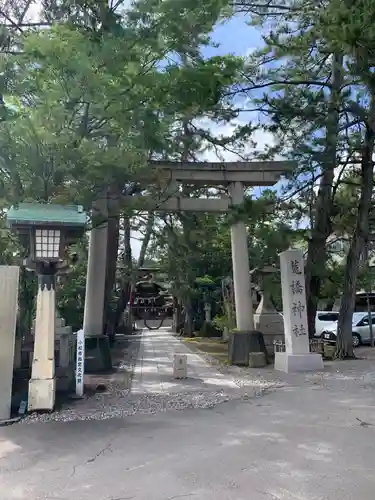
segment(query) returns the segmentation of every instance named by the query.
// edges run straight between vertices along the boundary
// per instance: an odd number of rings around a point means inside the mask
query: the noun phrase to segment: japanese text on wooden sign
[[[76,394],[79,396],[83,396],[84,388],[84,368],[85,348],[85,344],[84,333],[83,328],[77,332],[77,341],[76,364]]]

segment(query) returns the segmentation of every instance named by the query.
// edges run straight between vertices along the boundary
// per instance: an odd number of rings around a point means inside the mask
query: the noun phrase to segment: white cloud
[[[42,9],[42,3],[39,1],[33,1],[35,2],[31,2],[24,18],[24,22],[27,23],[32,23],[40,21],[41,17]]]
[[[212,148],[202,152],[201,157],[202,161],[219,161],[222,159],[225,161],[241,161],[244,157],[249,158],[253,157],[258,152],[262,152],[266,150],[269,145],[274,145],[275,141],[273,134],[260,129],[258,129],[252,134],[244,148],[241,149],[238,154],[222,147]],[[230,137],[238,126],[252,122],[253,123],[258,121],[256,113],[249,113],[246,117],[246,121],[242,118],[235,119],[228,123],[218,124],[207,118],[197,121],[197,126],[207,131],[216,138],[225,137]]]
[[[251,47],[247,49],[244,54],[244,57],[248,57],[252,55],[255,51],[259,49],[259,47]]]

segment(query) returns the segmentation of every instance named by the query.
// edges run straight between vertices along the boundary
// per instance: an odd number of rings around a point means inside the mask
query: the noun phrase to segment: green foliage
[[[89,206],[93,198],[107,185],[116,182],[120,189],[144,168],[147,173],[147,161],[151,155],[173,155],[171,136],[174,124],[187,110],[196,117],[209,114],[215,117],[220,111],[226,87],[231,84],[242,65],[242,59],[231,56],[203,59],[197,50],[191,53],[189,48],[204,41],[207,34],[220,15],[223,5],[219,2],[206,3],[203,9],[198,5],[181,19],[176,20],[176,4],[148,2],[140,2],[127,14],[116,15],[108,26],[100,28],[103,18],[102,6],[110,14],[107,7],[96,4],[61,7],[71,21],[52,25],[49,29],[27,32],[19,40],[23,50],[21,54],[2,59],[3,89],[8,110],[12,109],[15,115],[0,124],[0,135],[4,140],[4,170],[11,189],[16,182],[18,187],[15,199],[31,196],[37,199],[76,202]],[[79,11],[95,18],[98,24],[81,28]],[[182,65],[174,60],[173,53],[178,50],[186,59],[186,63]],[[184,30],[185,23],[194,25],[194,29]],[[188,7],[181,4],[178,9],[184,12]]]
[[[233,329],[233,322],[231,322],[230,318],[228,318],[226,314],[222,315],[216,315],[213,320],[213,323],[217,330],[223,332],[226,327],[229,330]]]
[[[210,43],[208,34],[226,7],[226,2],[211,0],[204,3],[142,1],[135,3],[129,11],[113,8],[103,1],[64,2],[53,0],[43,3],[43,16],[50,24],[47,29],[26,30],[11,34],[19,50],[3,56],[0,62],[0,91],[6,104],[1,106],[0,135],[0,196],[6,196],[5,205],[30,200],[66,203],[79,203],[90,209],[93,200],[110,184],[119,195],[140,179],[146,179],[145,187],[151,190],[148,158],[176,158],[185,146],[178,136],[178,128],[186,114],[197,119],[208,116],[215,120],[228,120],[234,115],[224,96],[242,67],[242,59],[231,56],[203,59],[199,47]],[[85,257],[65,277],[61,277],[57,306],[67,322],[75,327],[82,325],[85,278]],[[0,244],[4,246],[2,257],[5,263],[13,256],[7,232]],[[200,146],[201,131],[197,126],[194,141]],[[188,285],[181,290],[186,296],[190,293]],[[13,14],[18,19],[19,13],[15,7]],[[138,192],[145,188],[137,185]]]
[[[215,287],[215,283],[213,279],[208,276],[202,276],[204,277],[200,277],[196,278],[195,283],[198,287],[204,290],[211,290]]]
[[[19,309],[17,325],[17,335],[22,336],[28,335],[31,331],[33,319],[35,318],[36,309],[37,279],[35,273],[28,271],[24,268],[21,268],[20,279],[18,303]]]
[[[77,243],[71,251],[77,254],[77,262],[70,267],[68,274],[59,277],[59,283],[57,289],[57,308],[61,317],[65,319],[67,325],[72,326],[74,332],[83,327],[83,321],[86,282],[87,264],[87,241],[84,239]]]
[[[202,337],[221,337],[222,333],[220,329],[218,328],[217,327],[215,322],[209,322],[205,321],[199,331],[199,336]]]

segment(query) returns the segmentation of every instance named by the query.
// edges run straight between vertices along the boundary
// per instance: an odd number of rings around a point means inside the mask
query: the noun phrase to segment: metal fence
[[[323,354],[324,350],[324,344],[323,340],[319,339],[310,339],[309,342],[310,352]],[[274,347],[274,351],[275,353],[280,352],[284,352],[286,351],[285,342],[280,340],[275,340],[273,343]]]

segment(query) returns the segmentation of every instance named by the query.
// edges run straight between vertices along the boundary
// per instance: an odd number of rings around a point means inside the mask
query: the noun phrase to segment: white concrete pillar
[[[106,270],[107,242],[108,234],[108,223],[106,219],[107,215],[107,200],[105,198],[98,201],[93,211],[93,227],[90,232],[86,285],[86,296],[85,300],[83,328],[86,337],[99,336],[103,334],[104,305]],[[101,218],[106,220],[99,221],[98,226],[96,221],[98,212]]]
[[[237,330],[247,332],[254,329],[252,302],[250,274],[248,253],[247,232],[244,222],[240,221],[231,226],[231,242],[232,254],[233,276],[235,301],[236,319]],[[240,182],[235,182],[229,185],[229,193],[231,196],[233,205],[240,205],[244,200],[244,185]]]
[[[35,328],[34,345],[31,379],[29,383],[28,411],[51,411],[54,409],[56,388],[55,369],[55,331],[56,319],[55,298],[56,294],[55,289],[55,274],[40,274],[38,278],[39,285],[38,289]]]
[[[14,358],[15,338],[17,314],[18,296],[19,270],[19,266],[0,266],[0,362],[0,420],[6,420],[10,418],[13,375]]]

